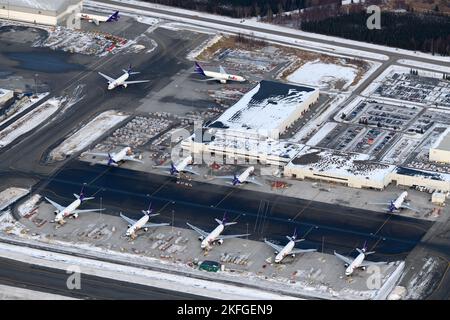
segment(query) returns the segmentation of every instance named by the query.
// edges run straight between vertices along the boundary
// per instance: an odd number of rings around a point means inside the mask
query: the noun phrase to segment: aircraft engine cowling
[[[347,263],[344,264],[345,268],[346,268],[350,265]]]
[[[366,267],[364,266],[360,268],[362,269],[361,270],[365,271],[366,269]]]
[[[225,84],[226,84],[226,80],[220,80],[220,83]]]
[[[55,210],[54,213],[56,216],[59,212],[59,210]]]
[[[129,223],[127,227],[130,228],[131,226]]]
[[[127,88],[127,84],[125,82],[123,85],[124,88]]]
[[[199,241],[203,241],[204,239],[204,237],[203,236],[199,236],[198,239]]]
[[[295,258],[296,255],[295,254],[291,254],[291,257],[294,258]]]
[[[146,233],[149,229],[150,228],[144,228],[144,230]]]
[[[215,242],[219,245],[222,245],[224,241],[223,239],[220,239]]]

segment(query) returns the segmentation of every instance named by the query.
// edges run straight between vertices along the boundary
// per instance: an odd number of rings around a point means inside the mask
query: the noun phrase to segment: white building
[[[429,151],[429,160],[431,161],[443,163],[450,163],[450,128],[447,128],[441,135],[432,146]]]
[[[303,147],[303,145],[278,140],[280,134],[284,132],[291,124],[297,120],[318,100],[320,90],[312,88],[292,85],[269,81],[263,81],[243,96],[239,101],[228,109],[218,118],[201,131],[196,132],[188,138],[182,141],[182,148],[193,153],[202,153],[204,159],[210,159],[215,157],[215,161],[219,163],[229,163],[230,158],[244,163],[255,164],[259,163],[279,166],[287,164]]]
[[[0,87],[0,106],[2,105],[13,97],[14,94],[13,91],[5,89],[1,89]]]
[[[396,166],[377,163],[369,160],[369,156],[365,154],[345,153],[329,150],[323,150],[307,146],[290,162],[284,168],[284,176],[299,179],[304,179],[321,180],[329,182],[333,182],[356,188],[370,188],[382,190],[391,182],[391,174],[396,168]]]
[[[77,13],[81,12],[82,8],[82,0],[0,0],[0,18],[14,20],[31,23],[49,25],[57,25],[72,26],[75,22],[72,20],[77,18]]]

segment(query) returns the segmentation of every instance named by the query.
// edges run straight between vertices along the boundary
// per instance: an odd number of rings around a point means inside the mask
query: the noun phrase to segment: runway
[[[100,205],[100,197],[106,213],[117,215],[122,211],[135,218],[140,217],[140,210],[147,208],[149,201],[160,215],[153,222],[173,222],[176,227],[188,228],[185,222],[189,222],[207,231],[215,227],[214,218],[221,218],[226,211],[228,221],[237,221],[237,224],[225,232],[240,233],[250,233],[249,239],[260,241],[265,238],[279,240],[293,233],[295,227],[300,236],[306,237],[306,241],[301,243],[302,247],[314,247],[330,254],[334,250],[349,254],[356,246],[361,247],[366,240],[369,249],[377,251],[373,259],[395,260],[404,258],[420,240],[433,223],[427,221],[317,202],[236,188],[192,181],[192,187],[176,183],[177,179],[173,177],[134,171],[118,168],[72,161],[60,172],[46,181],[42,181],[34,191],[63,203],[72,201],[71,194],[79,191],[83,183],[87,184],[86,191],[88,195],[95,195],[96,199],[89,204],[95,207]]]
[[[126,300],[177,300],[181,299],[186,300],[194,300],[205,299],[205,297],[153,287],[146,286],[137,284],[83,274],[81,274],[81,289],[68,289],[66,283],[69,275],[63,270],[49,268],[37,265],[29,264],[14,260],[4,258],[0,258],[0,284],[8,285],[26,289],[57,294],[79,299]]]

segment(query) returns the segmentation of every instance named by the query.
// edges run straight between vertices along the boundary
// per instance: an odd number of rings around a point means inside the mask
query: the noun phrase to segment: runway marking
[[[87,185],[91,185],[93,183],[101,177],[108,171],[112,168],[110,167],[109,167],[101,173],[87,184]]]
[[[159,211],[158,209],[158,213],[161,213],[169,204],[175,202],[173,201],[167,201],[167,202]]]
[[[167,181],[162,184],[159,188],[152,193],[149,197],[152,197],[158,192],[165,186],[167,185],[167,182],[168,184],[170,180],[168,179]]]
[[[221,203],[236,190],[234,189],[233,189],[226,195],[214,206],[215,208]]]
[[[319,190],[314,196],[313,198],[309,200],[306,206],[298,213],[296,215],[293,219],[292,217],[292,221],[296,220],[296,218],[306,210],[315,199],[320,193],[321,191]]]

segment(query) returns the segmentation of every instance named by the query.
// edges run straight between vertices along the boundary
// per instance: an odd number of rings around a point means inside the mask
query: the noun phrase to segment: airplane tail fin
[[[196,61],[195,63],[195,73],[205,76],[205,74],[203,69]]]
[[[173,175],[178,172],[178,171],[172,161],[171,163],[170,174]]]
[[[142,212],[146,215],[150,215],[152,212],[153,211],[151,207],[152,205],[151,201],[150,203],[147,210],[142,210]]]
[[[75,198],[80,200],[82,202],[86,200],[94,199],[92,198],[86,198],[84,194],[84,188],[85,184],[84,183],[80,191],[79,195],[77,194],[73,194]]]
[[[108,155],[108,161],[107,165],[110,166],[108,165],[116,164],[116,162],[113,158],[109,152]]]
[[[117,11],[113,13],[107,20],[107,22],[116,21],[118,21],[119,17],[120,19],[119,12],[120,11]]]
[[[238,184],[240,182],[236,175],[234,173],[234,175],[232,183],[234,185]]]

